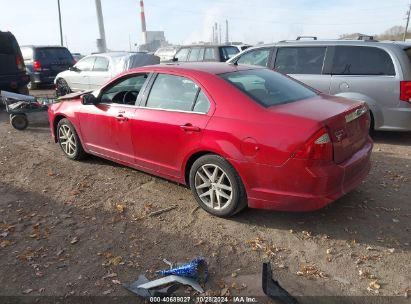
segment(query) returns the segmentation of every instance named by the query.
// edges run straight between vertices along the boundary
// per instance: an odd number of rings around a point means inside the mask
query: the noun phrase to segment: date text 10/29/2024
[[[200,296],[196,297],[184,296],[170,296],[168,297],[150,297],[149,300],[150,303],[207,303],[258,303],[257,299],[254,297],[243,296],[225,297],[226,296],[218,297]]]

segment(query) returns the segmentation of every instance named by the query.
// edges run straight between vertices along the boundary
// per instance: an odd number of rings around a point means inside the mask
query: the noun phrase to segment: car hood
[[[87,94],[93,92],[92,90],[83,90],[85,91],[81,91],[68,94],[58,98],[58,99],[56,100],[61,101],[65,100],[64,101],[68,100],[77,99],[81,96],[85,94]]]

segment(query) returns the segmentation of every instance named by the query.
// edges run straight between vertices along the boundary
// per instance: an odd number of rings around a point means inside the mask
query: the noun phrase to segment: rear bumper
[[[29,82],[29,78],[27,74],[25,73],[18,73],[20,74],[8,75],[0,75],[0,90],[15,92],[19,92],[19,89],[26,86]]]
[[[258,174],[262,181],[258,185],[248,184],[247,190],[249,207],[254,208],[284,211],[311,211],[319,209],[331,203],[355,188],[365,179],[368,174],[371,167],[370,158],[373,144],[370,139],[366,144],[349,159],[340,164],[330,163],[326,165],[313,163],[304,165],[302,160],[290,159],[285,165],[280,168],[275,168],[267,166],[258,166]]]
[[[400,101],[402,106],[397,108],[383,109],[383,124],[375,129],[377,130],[386,131],[411,131],[411,104],[407,103],[403,101]]]
[[[37,84],[53,84],[54,82],[54,80],[57,74],[56,72],[56,75],[45,75],[40,72],[35,72],[31,74],[30,73],[31,81]]]

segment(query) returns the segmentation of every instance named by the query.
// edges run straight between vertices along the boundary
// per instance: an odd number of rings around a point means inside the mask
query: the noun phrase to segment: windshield
[[[252,70],[248,70],[226,73],[219,76],[235,86],[256,101],[266,107],[287,103],[312,97],[316,95],[314,91],[291,79],[279,73],[266,69],[256,69]]]

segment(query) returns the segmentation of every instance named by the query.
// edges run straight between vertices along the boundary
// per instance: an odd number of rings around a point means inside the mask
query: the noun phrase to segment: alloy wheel
[[[216,210],[220,210],[225,208],[230,205],[233,198],[233,191],[232,184],[228,176],[224,170],[217,165],[213,164],[206,164],[199,167],[195,175],[195,188],[198,195],[202,202],[210,208]]]
[[[72,131],[70,127],[66,125],[61,125],[59,129],[59,141],[61,146],[63,150],[67,155],[72,156],[76,153],[77,149],[77,144],[75,135]]]

